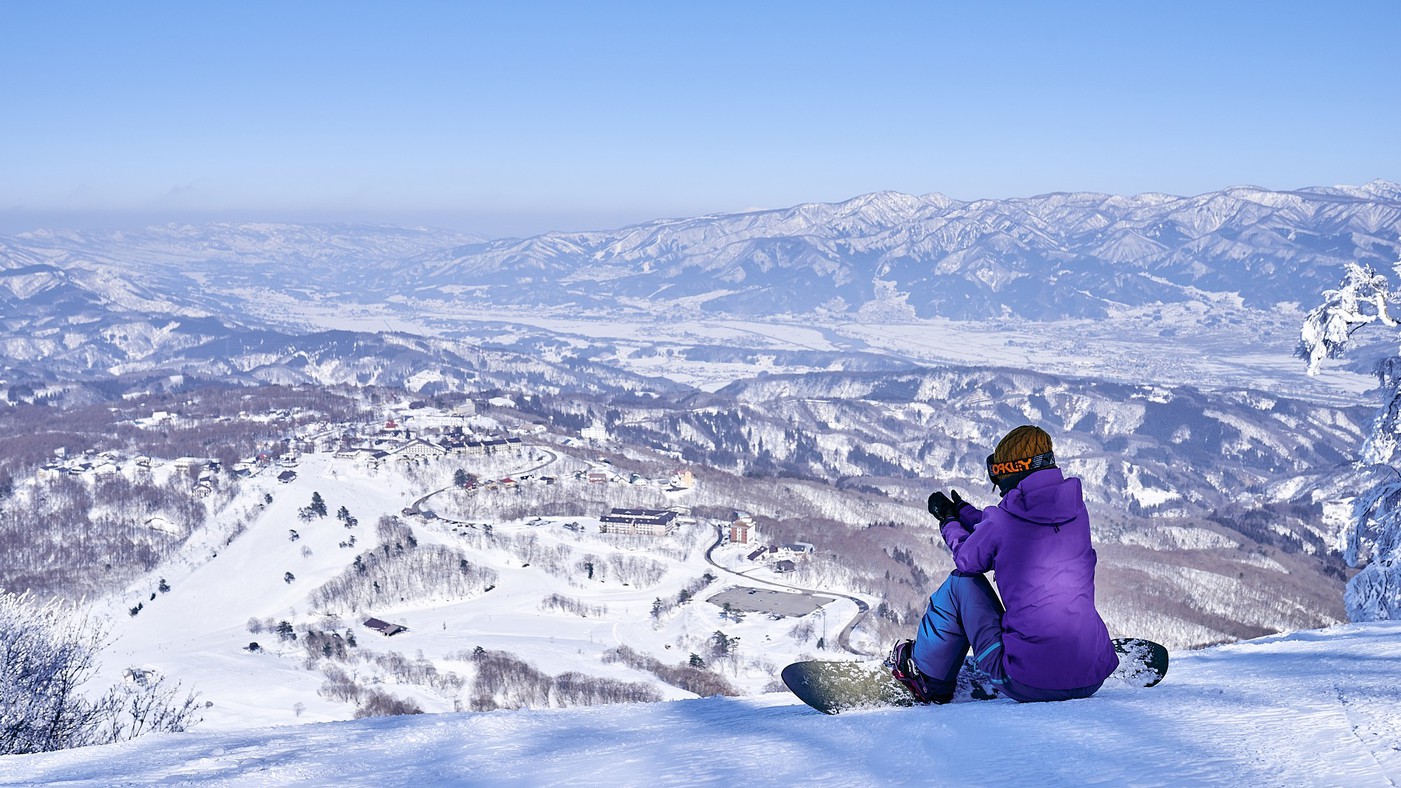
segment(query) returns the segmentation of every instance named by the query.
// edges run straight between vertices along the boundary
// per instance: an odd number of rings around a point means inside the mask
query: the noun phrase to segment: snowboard
[[[889,669],[879,662],[832,661],[812,660],[790,664],[780,673],[784,684],[804,703],[826,714],[873,708],[917,705],[910,691],[891,676]],[[1152,641],[1136,638],[1119,638],[1112,642],[1121,662],[1106,682],[1115,681],[1134,687],[1152,687],[1161,681],[1168,671],[1169,655],[1165,647]],[[986,698],[991,694],[970,668],[972,662],[968,660],[959,675],[954,701]]]

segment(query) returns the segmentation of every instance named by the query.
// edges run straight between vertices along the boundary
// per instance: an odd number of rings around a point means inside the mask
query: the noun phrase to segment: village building
[[[55,481],[69,474],[69,470],[65,467],[61,465],[50,464],[39,468],[36,475],[39,481]]]
[[[468,441],[458,438],[449,437],[444,439],[438,443],[446,455],[457,457],[468,455]]]
[[[409,630],[405,625],[390,623],[377,618],[371,617],[364,622],[364,626],[379,632],[388,637]]]
[[[748,544],[752,524],[746,520],[735,520],[730,526],[729,539],[732,544]]]
[[[634,509],[625,509],[613,508],[610,513],[600,518],[600,533],[631,535],[663,536],[671,534],[675,527],[676,513],[668,510]]]
[[[388,457],[388,453],[383,450],[365,447],[356,447],[352,448],[343,448],[335,452],[334,457],[338,459],[347,460],[369,468],[375,468]]]
[[[771,548],[771,552],[776,553],[782,553],[786,555],[795,556],[811,554],[815,549],[814,544],[803,542],[794,542]]]
[[[423,439],[415,439],[405,444],[391,454],[397,459],[412,460],[441,458],[447,454],[442,447]]]
[[[518,451],[522,448],[523,444],[522,440],[517,437],[508,437],[510,438],[488,440],[483,442],[488,453],[507,451]]]
[[[198,469],[202,470],[210,466],[211,462],[209,459],[192,457],[180,457],[171,462],[177,471],[183,473],[190,473]]]

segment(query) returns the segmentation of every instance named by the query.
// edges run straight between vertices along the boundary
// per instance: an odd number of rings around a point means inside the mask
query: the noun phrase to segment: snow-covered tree
[[[181,731],[199,721],[194,695],[177,700],[178,688],[163,687],[163,680],[143,676],[129,685],[117,685],[95,699],[84,691],[96,672],[98,655],[106,642],[106,630],[75,606],[57,601],[41,605],[26,596],[0,591],[0,755],[43,752],[128,739],[150,732]]]
[[[1323,295],[1324,303],[1310,312],[1303,325],[1298,354],[1307,360],[1309,374],[1317,374],[1323,359],[1340,357],[1352,347],[1352,335],[1361,328],[1376,321],[1393,328],[1398,323],[1389,316],[1386,307],[1392,296],[1386,277],[1376,272],[1372,267],[1349,262],[1346,267],[1343,281],[1338,289],[1325,291]]]
[[[1362,446],[1359,464],[1384,470],[1385,478],[1358,496],[1354,502],[1343,555],[1351,566],[1363,568],[1348,584],[1345,594],[1345,607],[1351,621],[1401,619],[1401,471],[1395,467],[1401,433],[1401,355],[1380,359],[1375,369],[1382,391],[1382,405]],[[1399,325],[1387,309],[1398,300],[1384,275],[1360,264],[1349,264],[1340,288],[1324,292],[1324,303],[1309,313],[1302,328],[1298,354],[1307,360],[1310,374],[1317,374],[1323,359],[1340,357],[1353,346],[1353,335],[1366,325],[1379,324],[1394,328]],[[1393,268],[1401,276],[1401,262]]]

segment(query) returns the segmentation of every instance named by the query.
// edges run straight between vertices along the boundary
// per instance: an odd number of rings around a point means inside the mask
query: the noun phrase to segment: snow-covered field
[[[819,715],[783,692],[738,699],[719,698],[557,710],[440,714],[306,725],[166,734],[115,745],[0,759],[0,785],[62,784],[99,786],[202,783],[226,785],[796,785],[1122,785],[1387,786],[1401,780],[1401,624],[1392,622],[1307,631],[1174,655],[1169,677],[1153,690],[1107,687],[1091,700],[1022,706],[1006,699],[926,708],[877,710],[832,717]]]
[[[1353,402],[1376,386],[1373,376],[1330,366],[1314,377],[1294,355],[1302,314],[1291,308],[1251,312],[1248,319],[1224,322],[1196,304],[1125,308],[1106,320],[1067,319],[1033,324],[1017,320],[970,321],[900,318],[881,315],[834,316],[819,321],[811,317],[778,315],[740,320],[689,314],[630,312],[596,317],[564,309],[510,310],[434,301],[352,305],[271,294],[257,306],[269,317],[297,314],[304,329],[377,330],[387,325],[431,336],[477,336],[488,326],[498,342],[509,345],[512,326],[519,337],[533,329],[582,346],[593,343],[615,346],[614,364],[640,374],[661,376],[711,391],[762,371],[796,373],[820,368],[686,359],[682,354],[634,353],[637,348],[722,346],[774,351],[863,352],[914,363],[1023,368],[1049,373],[1139,383],[1231,388],[1247,385],[1282,394],[1330,402]]]

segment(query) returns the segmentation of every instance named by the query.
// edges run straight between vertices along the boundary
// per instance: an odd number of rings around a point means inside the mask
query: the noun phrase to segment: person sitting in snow
[[[931,597],[915,639],[897,642],[887,662],[894,676],[922,702],[941,704],[951,701],[957,676],[971,645],[976,665],[1002,694],[1022,702],[1067,700],[1092,696],[1119,664],[1109,634],[1094,605],[1095,552],[1091,545],[1089,520],[1079,479],[1065,477],[1056,465],[1049,434],[1028,424],[1009,431],[987,459],[988,477],[1003,495],[999,505],[980,510],[962,499],[957,491],[932,493],[928,510],[940,519],[942,536],[952,552],[956,568]],[[994,570],[1001,601],[984,573]]]

